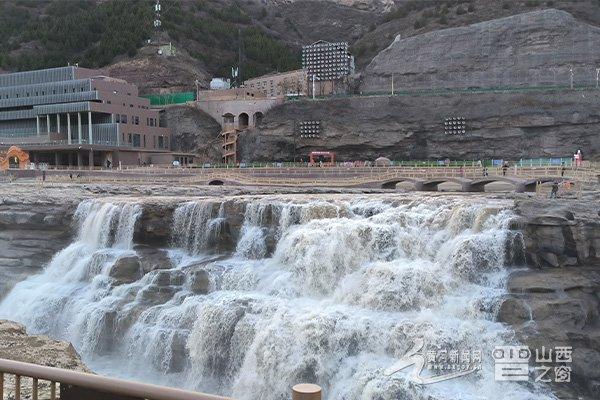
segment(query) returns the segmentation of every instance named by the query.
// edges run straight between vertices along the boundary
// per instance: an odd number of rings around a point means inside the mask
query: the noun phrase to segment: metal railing
[[[50,400],[56,400],[59,393],[61,400],[81,400],[81,388],[88,393],[113,395],[117,398],[132,398],[152,400],[228,400],[230,398],[155,385],[136,382],[68,370],[3,359],[0,359],[0,399],[4,398],[5,375],[14,375],[14,387],[12,392],[14,400],[21,400],[23,377],[32,378],[31,400],[38,400],[39,396],[38,384],[40,380],[50,381]]]

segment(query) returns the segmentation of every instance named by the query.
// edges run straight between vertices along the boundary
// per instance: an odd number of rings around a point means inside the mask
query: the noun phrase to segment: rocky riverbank
[[[91,372],[82,362],[78,353],[70,343],[55,340],[45,336],[30,336],[23,325],[10,321],[0,320],[0,358],[8,359],[23,362],[84,372]],[[4,399],[14,399],[14,376],[6,374],[4,385],[5,389]],[[45,400],[50,398],[50,383],[46,381],[39,381],[39,400]],[[32,390],[30,379],[22,379],[21,392],[22,399],[30,399]]]

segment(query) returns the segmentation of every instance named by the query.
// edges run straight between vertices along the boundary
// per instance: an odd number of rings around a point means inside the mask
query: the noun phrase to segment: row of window
[[[36,97],[42,95],[40,96],[44,96],[46,95],[46,91],[36,91],[34,92],[26,92],[24,97],[29,97],[33,96]],[[16,92],[14,98],[19,98],[21,94],[17,93]],[[51,91],[53,95],[57,94],[57,90],[55,89]],[[65,88],[64,87],[63,92],[63,93],[67,93],[69,91]],[[85,91],[83,87],[81,87],[79,91],[83,92]],[[76,92],[76,88],[72,88],[72,93]],[[9,98],[9,94],[6,94],[5,97],[7,99]],[[59,92],[60,94],[60,89]]]
[[[135,134],[129,133],[127,136],[127,141],[126,138],[125,133],[122,133],[122,142],[130,144],[134,147],[140,147],[147,148],[147,135],[143,134]],[[168,137],[164,136],[152,136],[154,149],[169,149]]]
[[[125,114],[115,114],[115,121],[116,123],[120,123],[127,124],[128,122],[128,116]],[[147,126],[155,127],[159,126],[156,118],[147,118],[146,123]],[[138,116],[131,116],[131,124],[135,125],[139,125],[140,120]]]

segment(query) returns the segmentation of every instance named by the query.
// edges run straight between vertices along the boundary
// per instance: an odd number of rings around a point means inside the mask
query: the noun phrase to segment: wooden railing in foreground
[[[38,388],[40,381],[50,381],[50,392],[46,399],[51,400],[190,400],[231,400],[230,398],[207,394],[148,384],[62,369],[3,359],[0,358],[0,400],[5,399],[5,376],[14,375],[14,387],[10,398],[16,400],[26,399],[22,395],[23,377],[32,379],[31,395],[26,398],[33,400],[47,400],[41,398]],[[297,384],[292,389],[292,400],[321,400],[322,392],[318,385],[310,384]]]
[[[32,378],[31,400],[39,400],[38,387],[39,379],[51,382],[49,400],[55,400],[59,398],[63,400],[125,400],[143,399],[150,400],[230,400],[224,397],[153,385],[73,371],[2,359],[0,359],[0,400],[4,398],[4,379],[6,375],[13,375],[15,385],[12,396],[13,400],[21,400],[22,377]]]

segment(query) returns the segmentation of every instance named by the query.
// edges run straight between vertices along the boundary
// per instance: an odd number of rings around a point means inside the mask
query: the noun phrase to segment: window
[[[128,143],[132,143],[132,134],[128,134]]]
[[[162,149],[163,147],[164,149],[164,139],[166,139],[162,136],[159,136],[158,139],[158,147]]]
[[[139,116],[132,116],[133,123],[136,125],[139,125]]]
[[[125,142],[125,133],[122,133],[122,142]]]
[[[123,115],[125,114],[121,115],[121,122],[125,124],[127,123],[127,115]]]
[[[156,148],[156,136],[153,136],[153,147]]]
[[[146,145],[146,135],[143,135],[143,146],[145,149]]]
[[[107,104],[111,104],[113,103],[109,100],[107,100]]]
[[[140,134],[133,134],[133,147],[140,147]]]
[[[118,123],[120,122],[120,114],[115,114],[115,122]]]

